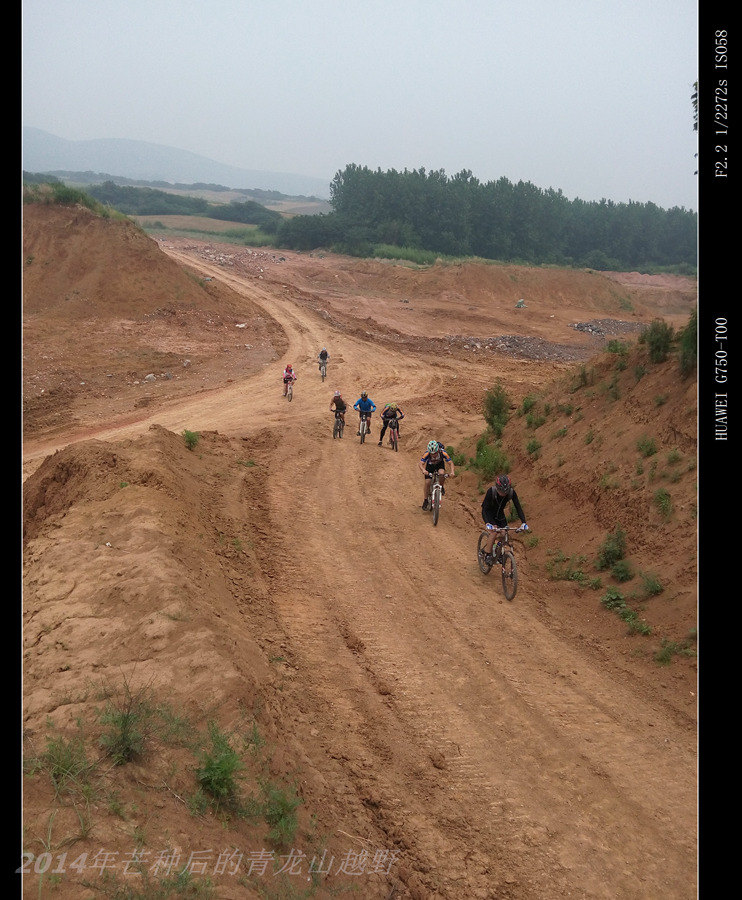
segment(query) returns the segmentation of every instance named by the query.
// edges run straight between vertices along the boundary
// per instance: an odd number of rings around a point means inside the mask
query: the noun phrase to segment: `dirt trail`
[[[272,286],[234,274],[179,250],[168,254],[247,296],[284,327],[288,347],[281,360],[242,380],[110,427],[82,427],[71,435],[115,442],[141,434],[154,422],[173,432],[212,430],[249,445],[259,439],[265,460],[266,538],[257,551],[271,578],[270,591],[292,676],[285,687],[285,702],[302,711],[294,726],[314,769],[330,779],[334,768],[351,784],[376,831],[400,848],[410,897],[477,897],[690,898],[696,895],[696,745],[693,725],[631,679],[621,680],[585,645],[553,627],[524,545],[520,545],[521,589],[512,604],[505,601],[495,575],[484,578],[475,565],[478,513],[455,479],[449,482],[438,527],[411,499],[422,494],[416,460],[429,437],[441,435],[453,444],[482,428],[480,411],[456,402],[455,380],[465,380],[472,394],[492,384],[493,365],[409,354],[334,330],[325,317]],[[336,385],[351,404],[365,388],[379,406],[394,398],[406,412],[399,454],[377,446],[378,420],[374,416],[372,439],[360,446],[351,410],[343,440],[330,442],[330,401]],[[64,442],[27,443],[23,465],[31,471]],[[281,398],[278,374],[287,360],[300,372],[291,404]],[[332,349],[328,378],[323,385],[312,362],[323,343]],[[512,381],[528,380],[520,362],[502,358],[497,371]]]
[[[450,482],[438,527],[407,499],[421,494],[416,458],[427,434],[459,435],[451,412],[406,431],[399,454],[376,446],[378,424],[369,443],[360,446],[351,426],[332,447],[318,438],[330,425],[328,385],[353,383],[352,401],[365,386],[373,400],[393,396],[407,411],[418,398],[433,395],[447,374],[439,365],[407,360],[363,342],[343,340],[342,361],[333,361],[325,385],[310,368],[318,346],[330,342],[324,324],[292,305],[272,302],[270,308],[288,330],[290,359],[304,371],[291,404],[276,404],[275,370],[253,379],[245,393],[250,417],[280,432],[270,468],[270,505],[275,543],[270,552],[285,562],[275,592],[305,694],[311,694],[325,745],[364,763],[361,777],[371,795],[385,801],[378,815],[403,830],[420,861],[440,874],[441,888],[454,897],[458,879],[486,892],[492,865],[521,881],[526,874],[536,897],[571,891],[589,897],[684,896],[693,882],[695,799],[695,741],[659,709],[642,709],[634,694],[558,638],[531,614],[535,598],[524,559],[521,593],[513,604],[504,603],[496,578],[481,579],[475,562],[478,525]],[[375,375],[361,383],[361,372]]]

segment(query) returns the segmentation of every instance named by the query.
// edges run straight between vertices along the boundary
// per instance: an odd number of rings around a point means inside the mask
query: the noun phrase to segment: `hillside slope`
[[[479,266],[410,268],[317,254],[274,254],[185,240],[159,242],[78,211],[70,218],[42,208],[23,223],[26,275],[37,267],[59,280],[24,279],[24,705],[26,897],[50,888],[61,898],[190,890],[217,897],[330,896],[351,889],[366,897],[696,897],[696,663],[688,637],[695,624],[694,388],[677,376],[676,359],[649,366],[637,337],[663,304],[673,324],[684,325],[696,299],[693,283],[635,285],[592,273]],[[513,603],[505,601],[495,575],[482,576],[475,559],[482,488],[478,472],[459,464],[436,528],[421,509],[418,458],[433,434],[469,457],[484,429],[481,396],[500,379],[513,403],[502,443],[533,531],[517,545],[522,583]],[[352,403],[363,388],[380,404],[395,398],[405,410],[399,453],[357,439],[351,422],[342,441],[332,441],[329,404],[336,385]],[[604,539],[619,524],[626,532],[634,579],[620,582],[592,564]],[[281,400],[280,371],[287,360],[300,372],[294,400]],[[637,620],[622,618],[600,601],[610,589],[620,590]],[[136,728],[129,762],[111,753],[128,722]],[[323,344],[331,351],[329,380],[323,384],[312,361]],[[652,498],[660,486],[672,497],[667,520]],[[647,434],[657,452],[643,457],[636,443]],[[644,575],[655,575],[663,590],[646,595]],[[86,297],[66,319],[64,296]],[[623,354],[605,352],[609,337],[629,347]],[[225,791],[215,798],[214,759]],[[46,849],[54,867],[35,864]]]

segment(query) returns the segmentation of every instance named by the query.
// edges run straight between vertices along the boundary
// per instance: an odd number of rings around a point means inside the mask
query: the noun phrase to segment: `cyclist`
[[[376,405],[368,396],[367,392],[364,390],[358,400],[354,403],[353,408],[359,412],[359,429],[357,433],[360,436],[360,418],[361,414],[365,413],[367,417],[367,432],[370,437],[370,424],[372,412],[376,410]]]
[[[516,512],[521,521],[521,530],[529,530],[518,496],[509,477],[505,474],[500,474],[486,493],[481,507],[482,517],[489,533],[483,547],[486,563],[491,565],[496,559],[497,554],[493,555],[493,548],[498,529],[506,527],[507,523],[505,512],[508,503],[512,502]]]
[[[326,347],[323,347],[321,351],[319,352],[318,357],[318,366],[320,370],[323,364],[326,365],[329,359],[329,355]]]
[[[391,419],[395,419],[400,422],[404,417],[404,414],[401,409],[396,403],[390,403],[385,406],[381,414],[382,426],[378,446],[382,446],[384,435]]]
[[[283,396],[285,397],[287,394],[287,388],[289,383],[293,384],[296,380],[296,376],[294,372],[291,364],[287,364],[283,372]]]
[[[341,395],[340,391],[336,390],[329,407],[331,411],[336,411],[340,416],[344,426],[345,422],[345,413],[347,409],[347,405]]]
[[[435,440],[431,440],[428,444],[426,453],[422,456],[419,462],[419,467],[424,476],[424,498],[422,506],[423,511],[429,509],[429,498],[431,487],[432,477],[435,472],[441,471],[445,472],[446,464],[450,464],[450,468],[449,477],[453,477],[455,473],[453,461],[443,447],[441,443]]]

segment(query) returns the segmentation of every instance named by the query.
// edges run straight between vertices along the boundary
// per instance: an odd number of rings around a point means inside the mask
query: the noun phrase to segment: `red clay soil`
[[[696,301],[696,283],[687,279],[470,263],[425,267],[149,237],[128,222],[101,219],[85,210],[29,205],[24,216],[23,499],[24,896],[72,898],[131,896],[327,897],[351,891],[365,898],[692,898],[696,896],[696,383],[680,376],[676,354],[652,364],[638,335],[656,316],[682,329]],[[495,571],[483,576],[475,559],[484,481],[467,463],[484,431],[482,396],[499,381],[512,401],[502,446],[532,531],[516,542],[520,588],[507,602]],[[343,440],[332,440],[330,405],[335,388],[352,404],[364,388],[378,406],[396,400],[405,412],[398,454],[373,439],[360,445],[351,412]],[[438,526],[420,509],[422,485],[417,463],[432,436],[455,448],[459,465],[447,488]],[[228,739],[241,767],[228,782],[237,792],[216,801],[203,774],[211,739]],[[626,536],[626,582],[597,566],[599,550],[618,527]],[[117,766],[109,744],[125,713],[142,734],[132,759]],[[292,403],[282,398],[280,374],[287,361],[299,372]],[[322,383],[314,359],[322,345],[330,352],[329,377]]]

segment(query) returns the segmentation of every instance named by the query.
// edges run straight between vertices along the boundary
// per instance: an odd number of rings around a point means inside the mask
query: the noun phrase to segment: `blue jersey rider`
[[[360,436],[360,418],[361,414],[365,414],[367,418],[367,433],[370,437],[370,424],[372,412],[376,410],[376,405],[368,396],[367,392],[363,391],[359,399],[354,403],[353,408],[359,412],[359,429],[357,433]]]

